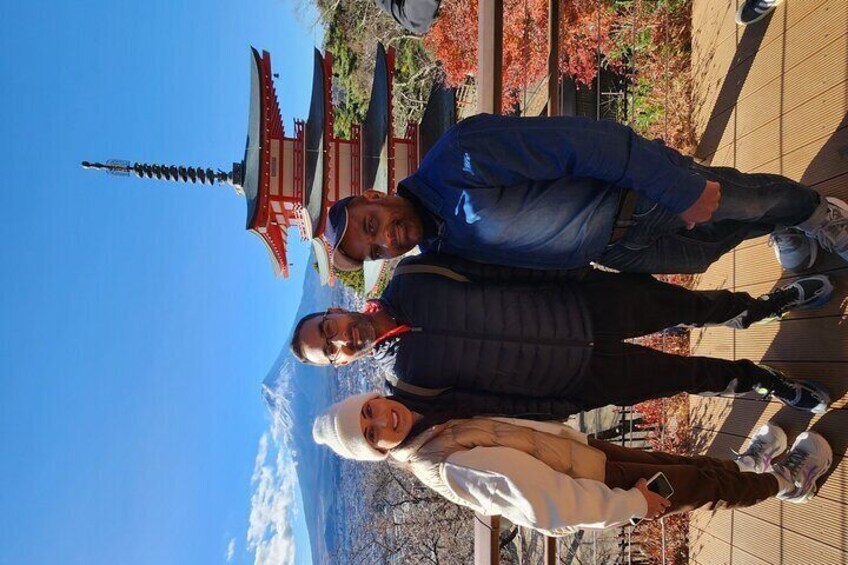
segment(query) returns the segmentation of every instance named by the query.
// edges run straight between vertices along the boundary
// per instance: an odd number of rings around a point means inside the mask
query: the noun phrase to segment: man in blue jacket
[[[550,419],[613,403],[627,405],[680,392],[703,393],[758,391],[763,394],[772,393],[789,406],[818,413],[829,404],[827,393],[815,383],[793,381],[775,369],[747,361],[673,355],[622,341],[679,324],[698,325],[722,324],[741,327],[780,315],[790,309],[824,304],[833,292],[828,277],[813,275],[755,300],[748,293],[726,291],[694,291],[659,281],[647,274],[616,274],[591,269],[578,283],[569,272],[520,269],[467,261],[445,254],[427,254],[402,260],[380,300],[369,302],[363,314],[334,308],[302,318],[292,335],[291,350],[300,361],[320,365],[345,365],[370,353],[384,370],[395,393],[426,402],[436,402],[453,417],[501,415]]]
[[[396,195],[388,196],[374,191],[340,200],[331,208],[327,234],[334,249],[333,264],[341,270],[359,270],[362,261],[399,256],[419,244],[423,252],[446,252],[479,262],[538,269],[568,269],[586,266],[592,261],[626,272],[661,273],[698,273],[745,239],[772,233],[780,264],[789,270],[811,266],[818,244],[848,260],[848,204],[833,198],[823,199],[818,193],[787,178],[769,174],[745,174],[731,168],[702,166],[661,143],[640,138],[629,128],[612,122],[570,117],[537,118],[479,115],[461,121],[442,136],[413,175],[401,181]]]

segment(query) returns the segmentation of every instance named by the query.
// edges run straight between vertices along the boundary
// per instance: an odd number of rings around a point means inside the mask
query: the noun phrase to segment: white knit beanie
[[[313,438],[316,443],[326,445],[343,458],[364,461],[378,461],[386,458],[388,454],[371,446],[363,435],[360,420],[360,416],[363,405],[368,401],[379,396],[375,391],[352,396],[335,404],[317,417],[313,425]]]

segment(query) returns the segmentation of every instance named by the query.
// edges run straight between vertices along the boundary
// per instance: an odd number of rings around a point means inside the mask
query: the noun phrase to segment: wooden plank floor
[[[733,20],[740,0],[693,0],[693,73],[695,84],[695,121],[701,141],[695,154],[706,163],[719,166],[733,166],[743,171],[779,173],[815,187],[820,193],[848,199],[848,0],[786,0],[771,16],[747,28],[738,28]],[[741,331],[713,328],[692,332],[692,354],[767,362],[798,378],[813,378],[827,384],[835,400],[834,409],[825,415],[812,417],[757,398],[692,398],[691,415],[700,451],[725,458],[763,423],[773,419],[793,437],[808,428],[821,432],[833,444],[837,464],[820,489],[818,497],[806,505],[794,505],[772,500],[745,510],[693,513],[690,536],[691,561],[700,565],[724,564],[848,565],[848,559],[848,401],[848,264],[836,257],[822,255],[811,272],[827,273],[834,278],[838,293],[826,308],[790,315],[779,323]],[[760,295],[794,278],[782,271],[764,237],[746,242],[697,278],[698,289],[729,288]]]

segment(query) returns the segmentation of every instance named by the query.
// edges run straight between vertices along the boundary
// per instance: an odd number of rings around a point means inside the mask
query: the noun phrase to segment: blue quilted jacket
[[[629,189],[677,214],[687,209],[701,196],[706,180],[688,168],[692,160],[658,141],[649,141],[636,135],[630,128],[611,122],[572,117],[536,118],[480,115],[463,120],[446,132],[428,153],[415,173],[400,182],[400,194],[412,194],[435,220],[438,232],[427,236],[420,246],[425,251],[447,253],[475,261],[535,269],[566,269],[584,267],[601,255],[609,242],[623,191]]]

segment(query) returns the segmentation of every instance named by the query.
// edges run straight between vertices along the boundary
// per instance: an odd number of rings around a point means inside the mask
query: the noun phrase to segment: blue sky
[[[228,168],[243,152],[247,124],[250,45],[270,51],[286,127],[307,113],[313,45],[320,45],[320,32],[311,28],[313,14],[297,15],[290,1],[227,2],[212,0],[126,2],[97,0],[81,3],[3,2],[0,12],[6,25],[0,40],[3,188],[0,192],[0,301],[3,315],[0,330],[0,563],[208,564],[226,562],[228,545],[234,545],[233,563],[253,562],[246,543],[255,462],[269,421],[258,388],[287,338],[300,298],[307,246],[295,245],[289,261],[295,265],[290,280],[275,279],[263,244],[244,230],[245,202],[226,187],[195,186],[116,177],[80,169],[79,161],[111,158]],[[294,537],[303,538],[303,525],[294,524]]]

